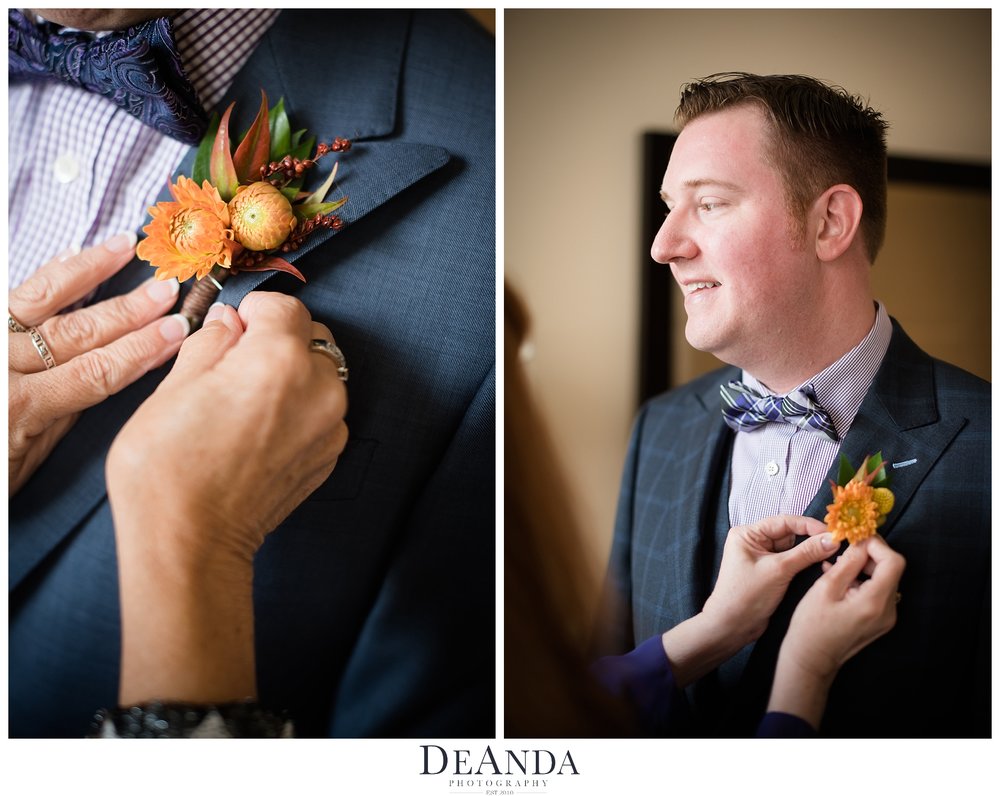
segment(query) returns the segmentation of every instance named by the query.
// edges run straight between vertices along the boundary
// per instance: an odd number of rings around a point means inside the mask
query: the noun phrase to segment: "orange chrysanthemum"
[[[873,497],[873,487],[858,480],[851,480],[844,486],[833,485],[834,502],[826,507],[828,512],[824,520],[836,542],[847,540],[851,545],[875,534],[880,513],[878,504]]]
[[[233,230],[238,241],[249,250],[262,251],[276,248],[282,245],[295,227],[297,223],[291,204],[279,189],[269,183],[260,181],[244,186],[240,186],[229,203]]]
[[[233,257],[241,250],[230,227],[230,215],[226,204],[221,198],[217,189],[206,180],[201,187],[187,177],[180,176],[176,184],[170,186],[171,193],[176,201],[159,203],[148,209],[153,221],[142,229],[149,236],[137,245],[137,256],[156,267],[156,278],[162,280],[175,277],[181,282],[195,275],[199,280],[208,275],[215,265],[231,268]]]

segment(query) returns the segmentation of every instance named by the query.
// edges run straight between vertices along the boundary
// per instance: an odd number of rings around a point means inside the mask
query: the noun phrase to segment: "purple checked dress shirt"
[[[152,129],[105,98],[76,87],[52,81],[18,80],[9,84],[9,162],[8,179],[9,221],[8,252],[10,289],[18,285],[44,263],[66,249],[90,247],[119,232],[136,230],[145,222],[147,208],[152,205],[187,151],[187,146]],[[204,107],[210,110],[220,100],[280,11],[267,9],[187,9],[173,18],[174,37],[185,70]]]
[[[776,514],[801,515],[819,490],[842,445],[824,434],[779,422],[773,422],[751,431],[737,433],[731,460],[731,486],[729,498],[729,526],[749,524]],[[812,383],[818,401],[830,415],[841,442],[850,428],[866,393],[885,355],[892,333],[891,322],[883,305],[878,303],[875,321],[871,330],[857,346],[805,383]],[[776,394],[744,370],[742,382],[763,394]],[[862,462],[852,462],[857,468]]]

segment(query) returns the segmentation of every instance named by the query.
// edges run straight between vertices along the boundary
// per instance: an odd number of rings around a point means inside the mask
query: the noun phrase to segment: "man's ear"
[[[813,210],[818,220],[815,242],[817,256],[821,261],[828,262],[836,259],[848,249],[857,236],[863,209],[863,202],[855,189],[845,184],[838,184],[827,189],[814,203]]]

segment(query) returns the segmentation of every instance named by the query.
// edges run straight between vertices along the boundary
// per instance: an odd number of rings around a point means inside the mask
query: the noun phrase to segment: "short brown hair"
[[[795,75],[775,75],[763,76],[739,72],[714,74],[684,86],[674,119],[681,128],[697,116],[752,103],[764,110],[773,132],[769,156],[773,165],[782,174],[792,216],[801,221],[811,203],[830,186],[840,183],[851,185],[857,191],[863,202],[861,229],[869,258],[873,262],[884,241],[887,214],[886,143],[887,122],[861,98],[811,77]]]

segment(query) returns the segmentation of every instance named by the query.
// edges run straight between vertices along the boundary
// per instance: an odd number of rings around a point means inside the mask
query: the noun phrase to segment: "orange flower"
[[[222,201],[217,189],[206,180],[201,187],[182,175],[170,189],[175,202],[161,202],[148,210],[153,220],[142,230],[149,236],[137,245],[137,256],[156,267],[156,278],[162,280],[175,277],[181,282],[195,275],[200,281],[216,265],[230,268],[233,258],[241,249],[230,226],[230,216],[226,203]]]
[[[860,481],[851,480],[844,486],[833,485],[834,502],[827,506],[827,514],[824,520],[833,536],[835,541],[842,541],[846,539],[851,545],[875,534],[880,513],[878,504],[873,496],[873,487]]]
[[[289,202],[279,189],[267,182],[256,182],[249,185],[239,187],[229,203],[233,229],[237,241],[248,249],[255,251],[263,251],[279,247],[288,237],[297,224],[297,220]]]

